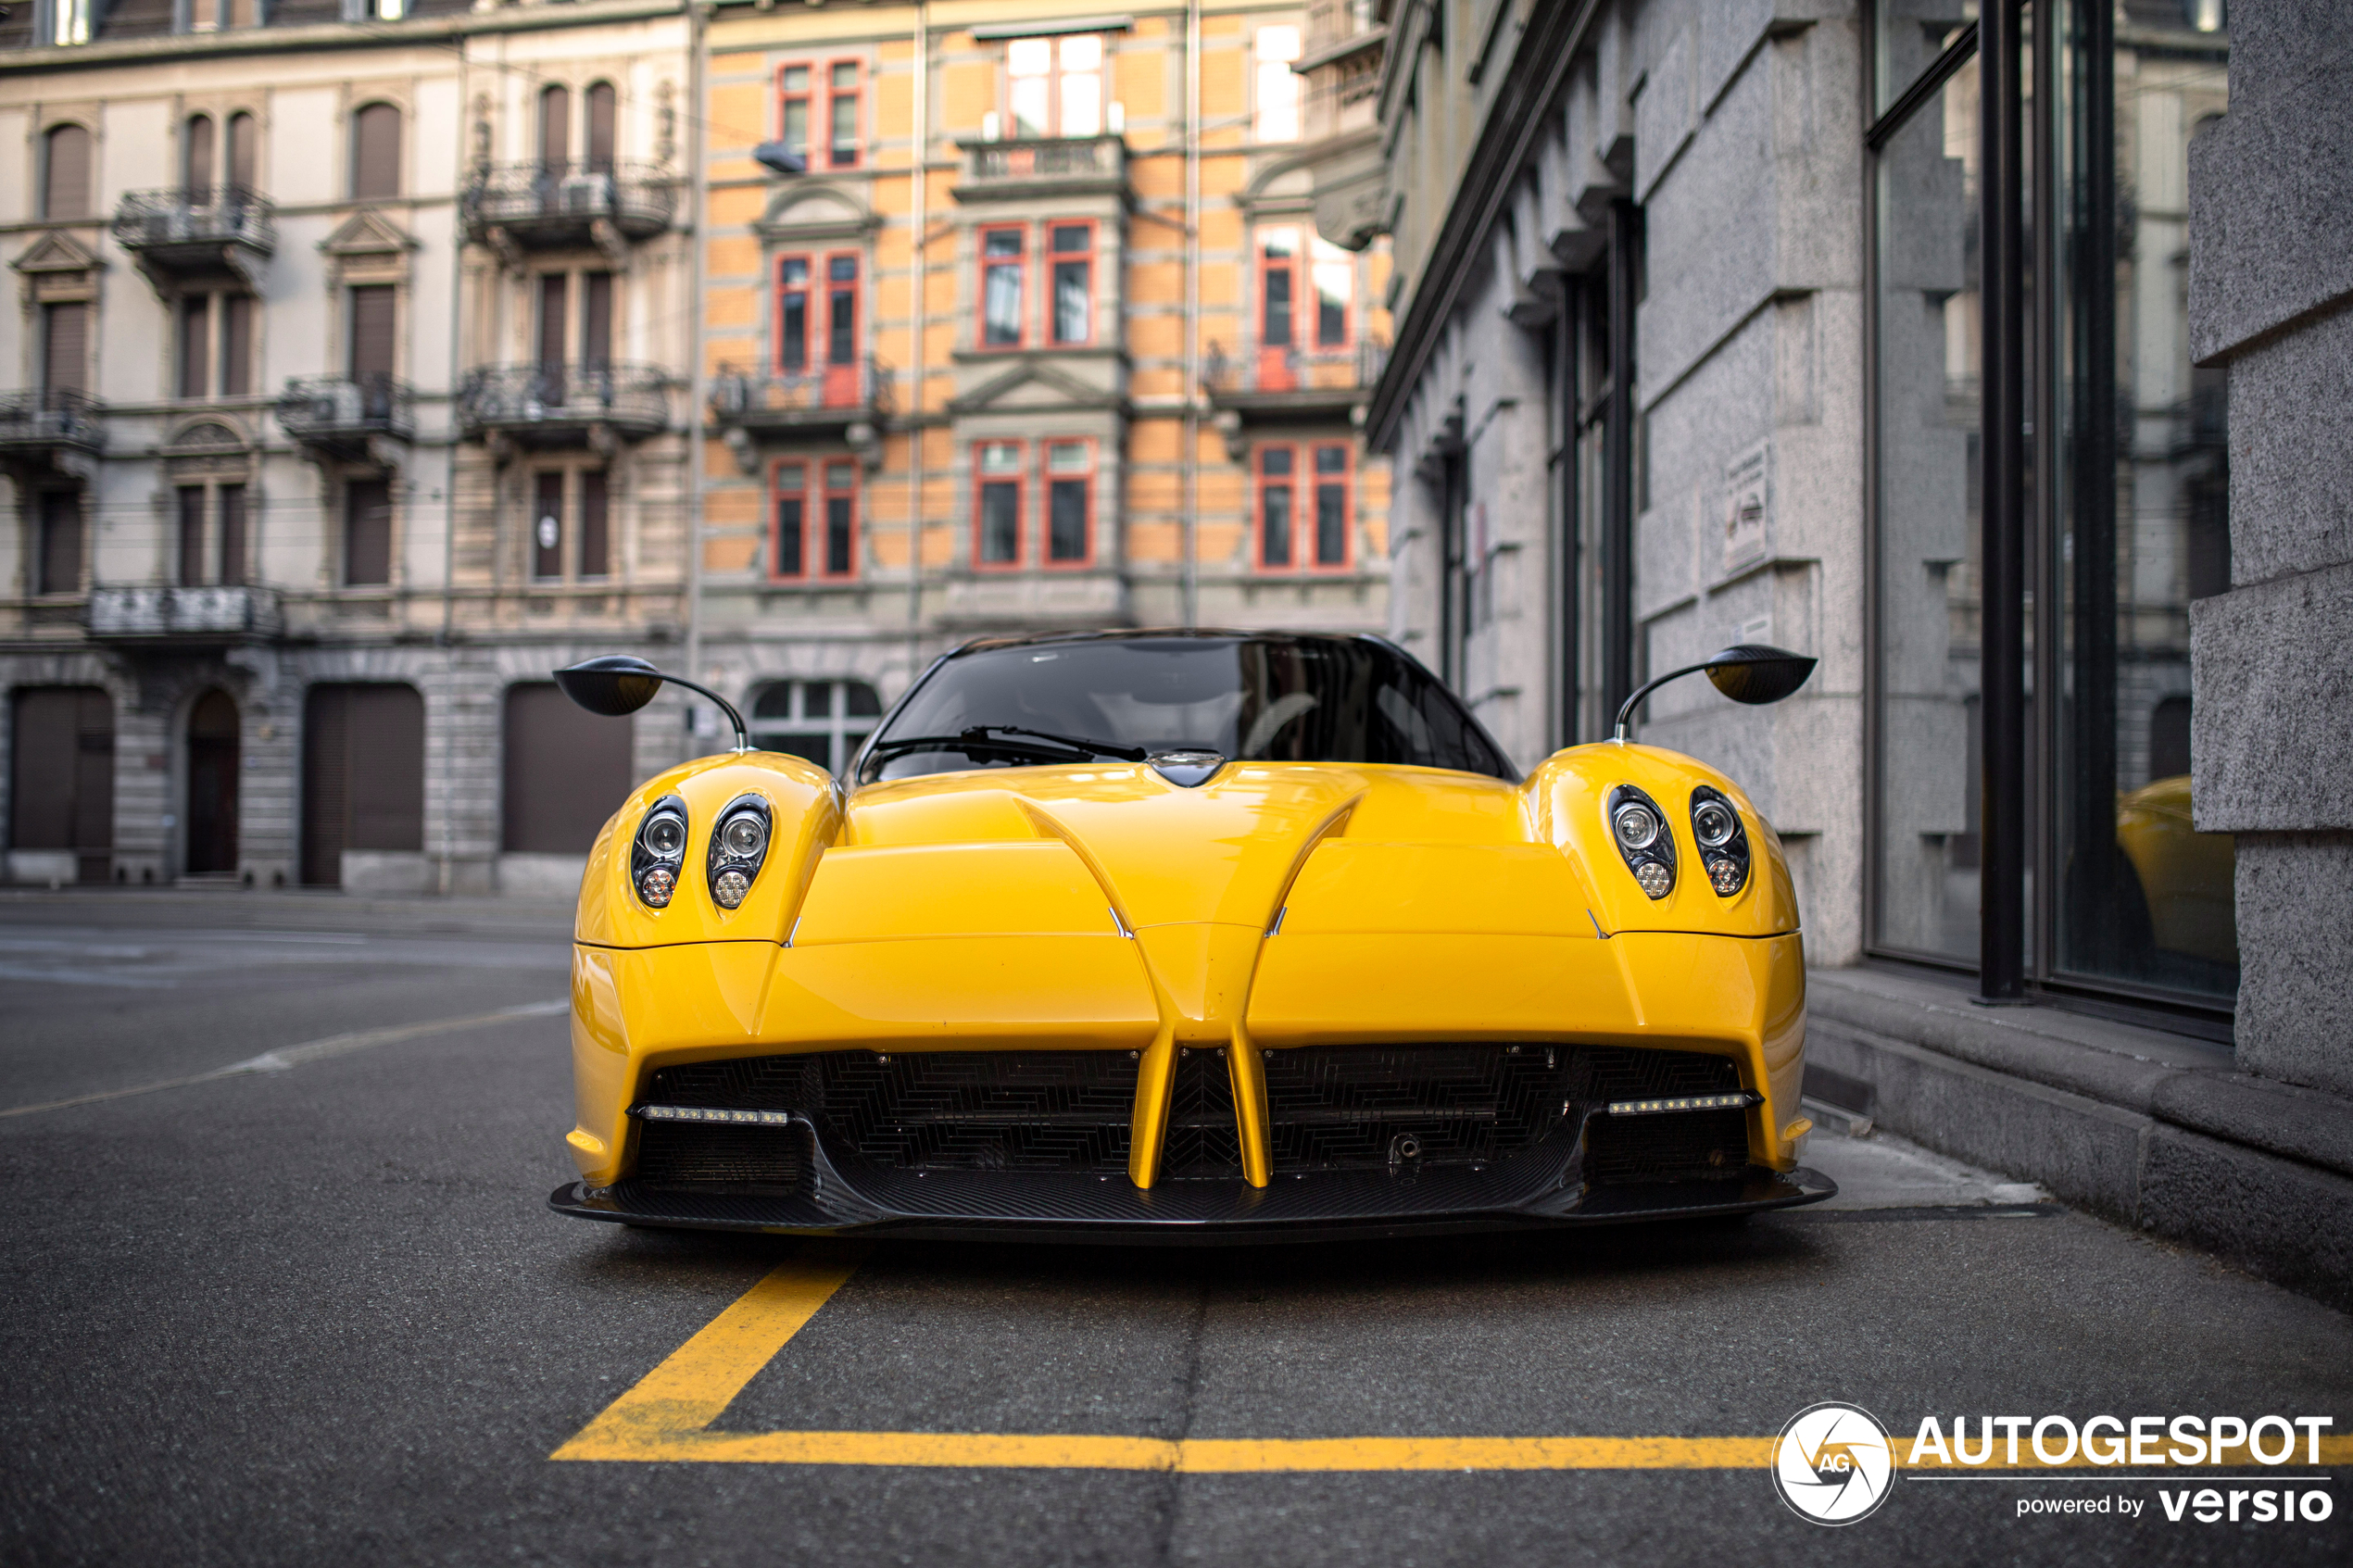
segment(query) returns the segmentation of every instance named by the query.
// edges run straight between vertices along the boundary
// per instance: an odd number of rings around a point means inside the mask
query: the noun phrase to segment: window
[[[399,110],[392,105],[379,103],[364,106],[352,117],[351,192],[354,200],[395,198],[400,194],[402,116]]]
[[[615,169],[617,157],[617,91],[610,82],[599,82],[591,84],[585,94],[586,164],[589,172],[609,174]]]
[[[1353,339],[1353,289],[1355,260],[1349,253],[1313,234],[1302,236],[1300,227],[1281,224],[1258,230],[1259,310],[1257,323],[1262,360],[1262,390],[1285,390],[1291,384],[1297,350],[1336,354],[1349,349]]]
[[[859,162],[860,121],[859,67],[855,62],[840,61],[829,65],[828,108],[830,132],[829,152],[831,166],[837,169],[855,168]]]
[[[1076,345],[1088,343],[1092,336],[1092,225],[1085,223],[1055,224],[1049,227],[1052,327],[1051,337],[1055,344]]]
[[[1022,537],[1022,447],[1018,442],[984,442],[976,446],[975,560],[982,567],[1010,567],[1020,563]]]
[[[55,45],[67,46],[84,44],[91,41],[93,11],[96,0],[50,0],[50,20],[49,42]]]
[[[583,580],[606,578],[611,571],[609,476],[605,470],[547,470],[534,475],[530,548],[533,579],[545,583],[561,582],[569,575]]]
[[[245,488],[243,483],[183,484],[176,490],[178,537],[177,582],[182,585],[240,584],[246,581]]]
[[[47,304],[42,307],[43,356],[43,390],[49,393],[82,393],[87,383],[89,306],[85,301]]]
[[[858,292],[858,260],[854,255],[837,255],[827,257],[827,357],[830,363],[837,366],[853,363],[856,358],[856,328]]]
[[[834,60],[821,64],[793,63],[780,67],[777,77],[779,109],[778,139],[803,157],[812,170],[823,165],[837,169],[855,169],[862,162],[862,65],[857,60]]]
[[[994,228],[982,231],[982,342],[985,346],[1020,346],[1024,340],[1026,263],[1024,231],[1017,228]]]
[[[76,125],[59,125],[45,132],[43,144],[42,218],[51,220],[82,220],[91,217],[92,138],[85,128]]]
[[[227,124],[228,177],[232,187],[240,193],[249,193],[258,189],[258,149],[254,117],[248,113],[241,112],[231,115]]]
[[[209,203],[215,181],[215,123],[209,116],[199,114],[189,119],[184,126],[183,145],[183,184],[189,199],[197,204]]]
[[[1008,107],[1015,138],[1092,137],[1103,133],[1103,39],[1096,34],[1073,34],[1055,38],[1016,39],[1006,44]]]
[[[552,84],[543,88],[538,96],[537,133],[539,164],[544,169],[560,172],[569,163],[570,126],[570,92],[564,85]]]
[[[360,285],[347,290],[349,334],[346,358],[351,380],[362,385],[379,385],[389,382],[396,370],[396,295],[394,285]]]
[[[1295,449],[1289,445],[1270,445],[1259,448],[1258,476],[1259,563],[1263,568],[1286,569],[1293,565],[1296,508]]]
[[[1312,267],[1315,316],[1314,341],[1318,349],[1344,349],[1351,341],[1351,307],[1355,260],[1349,253],[1316,235],[1311,239]]]
[[[1298,140],[1301,130],[1302,79],[1290,67],[1302,55],[1302,32],[1297,26],[1261,27],[1256,32],[1253,45],[1256,94],[1254,136],[1258,142],[1286,142]]]
[[[1319,444],[1314,447],[1315,486],[1315,561],[1319,567],[1342,567],[1349,563],[1352,514],[1351,450],[1346,444]]]
[[[1295,343],[1294,321],[1298,296],[1299,237],[1297,229],[1287,226],[1262,230],[1259,238],[1260,268],[1260,342],[1262,348],[1289,348]]]
[[[874,687],[861,681],[779,681],[761,689],[753,704],[749,726],[753,745],[761,748],[802,758],[838,775],[844,772],[881,713],[883,705]]]
[[[384,585],[390,583],[392,550],[392,506],[389,482],[381,479],[347,481],[344,495],[344,583],[350,587]]]
[[[594,270],[582,276],[582,303],[579,363],[600,373],[610,368],[612,357],[614,286],[612,273]]]
[[[810,263],[807,257],[786,257],[779,258],[777,276],[777,370],[789,375],[806,370],[808,362]]]
[[[1092,556],[1091,506],[1094,483],[1092,442],[1087,440],[1052,440],[1045,443],[1048,511],[1047,521],[1047,560],[1051,565],[1084,565]]]
[[[783,580],[802,580],[817,575],[841,579],[854,575],[856,565],[857,517],[857,465],[851,461],[829,460],[819,463],[793,460],[778,463],[772,471],[773,575]]]
[[[46,595],[73,594],[81,592],[84,554],[83,540],[82,494],[80,490],[46,490],[39,493],[38,529],[35,593]]]
[[[563,521],[565,477],[561,470],[541,472],[535,476],[532,544],[532,576],[540,581],[560,580],[563,577]]]
[[[211,296],[197,295],[183,297],[179,303],[178,343],[179,371],[177,392],[181,398],[206,396],[211,390],[210,357],[209,352],[212,329]]]

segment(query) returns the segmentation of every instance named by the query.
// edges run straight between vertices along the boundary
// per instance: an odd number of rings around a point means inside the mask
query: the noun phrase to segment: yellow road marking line
[[[1767,1436],[1365,1436],[1299,1439],[1162,1439],[1125,1436],[855,1431],[715,1432],[709,1429],[740,1391],[854,1273],[867,1248],[858,1243],[807,1243],[549,1456],[560,1461],[680,1461],[937,1468],[1043,1468],[1211,1474],[1246,1473],[1760,1469],[1770,1465],[1776,1438]],[[2353,1435],[2323,1436],[2320,1464],[2353,1466]],[[1929,1460],[1917,1470],[2023,1473],[2057,1468],[2034,1463],[1944,1466]],[[1909,1448],[1906,1434],[1895,1433],[1898,1457]],[[2080,1454],[2066,1468],[2088,1466]]]

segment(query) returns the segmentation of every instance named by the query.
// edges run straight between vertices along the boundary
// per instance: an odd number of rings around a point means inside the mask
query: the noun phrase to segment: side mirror
[[[737,752],[749,750],[747,724],[739,711],[723,696],[699,684],[660,671],[650,663],[635,657],[614,655],[591,659],[551,672],[560,687],[577,706],[603,717],[625,717],[648,704],[666,683],[678,685],[711,699],[728,717],[736,733]]]
[[[1796,692],[1810,676],[1818,660],[1765,645],[1734,645],[1703,662],[1673,671],[1644,684],[1628,697],[1617,715],[1614,739],[1626,741],[1629,721],[1641,703],[1654,691],[1676,679],[1704,671],[1717,689],[1730,699],[1747,705],[1764,705],[1779,701]]]

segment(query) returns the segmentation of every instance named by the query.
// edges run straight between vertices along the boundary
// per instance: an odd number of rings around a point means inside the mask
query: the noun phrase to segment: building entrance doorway
[[[187,735],[186,870],[189,874],[233,873],[238,868],[237,818],[240,762],[239,715],[233,700],[217,687],[200,696],[190,714]]]

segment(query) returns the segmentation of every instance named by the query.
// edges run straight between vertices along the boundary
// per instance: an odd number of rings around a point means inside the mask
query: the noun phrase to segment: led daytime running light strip
[[[1613,1101],[1606,1107],[1609,1114],[1621,1116],[1728,1109],[1743,1109],[1761,1102],[1761,1097],[1752,1092],[1743,1092],[1702,1096]]]
[[[628,1112],[630,1116],[648,1121],[695,1122],[711,1122],[743,1124],[786,1125],[797,1120],[790,1111],[687,1107],[648,1104],[633,1107]]]

